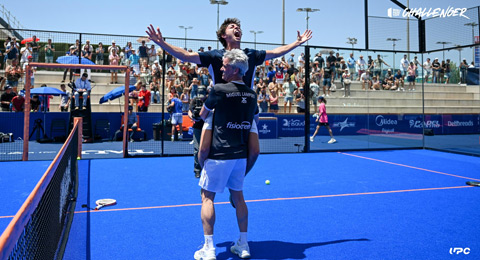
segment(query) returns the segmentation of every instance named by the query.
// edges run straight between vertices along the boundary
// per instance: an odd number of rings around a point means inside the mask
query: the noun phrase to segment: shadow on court
[[[367,242],[371,240],[364,238],[359,239],[347,239],[313,243],[294,243],[274,240],[268,241],[250,241],[249,245],[252,255],[251,259],[278,259],[276,260],[285,259],[306,259],[305,250],[310,248],[342,243],[351,242]],[[230,249],[232,242],[225,242],[216,245],[217,247],[217,259],[230,259],[232,256]],[[238,257],[234,257],[234,259],[238,259]],[[224,250],[219,248],[226,248]]]

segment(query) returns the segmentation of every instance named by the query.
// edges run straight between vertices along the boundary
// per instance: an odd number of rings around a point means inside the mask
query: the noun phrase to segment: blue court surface
[[[448,259],[457,258],[480,259],[479,225],[480,211],[478,204],[480,197],[480,188],[465,185],[466,180],[480,181],[480,158],[426,150],[402,150],[397,151],[341,152],[261,155],[251,173],[246,177],[244,190],[249,210],[249,229],[248,238],[253,259]],[[203,232],[200,217],[200,188],[192,170],[193,164],[192,157],[79,160],[79,191],[76,211],[64,259],[193,259],[193,254],[203,243]],[[216,195],[216,221],[214,235],[217,259],[238,259],[228,249],[239,234],[234,210],[228,202],[228,192]],[[102,198],[115,198],[118,204],[94,212],[82,207],[82,203],[95,208],[95,201]],[[453,248],[469,248],[469,254],[451,255]],[[1,215],[8,216],[16,212],[2,210]],[[267,179],[271,181],[270,185],[264,184]]]

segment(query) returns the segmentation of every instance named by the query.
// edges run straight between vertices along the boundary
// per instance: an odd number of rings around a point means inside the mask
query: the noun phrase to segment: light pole
[[[355,44],[357,44],[357,39],[352,37],[351,39],[351,37],[347,37],[347,40],[349,40],[345,43],[350,44],[352,45],[352,49],[353,49]],[[354,50],[352,50],[352,53],[354,53]]]
[[[458,67],[461,63],[461,51],[464,49],[460,48],[457,48],[457,49],[459,52],[459,62]],[[455,44],[456,47],[460,47],[462,45]]]
[[[472,28],[472,44],[475,44],[474,29],[477,25],[480,25],[475,22],[470,22],[472,23],[467,23],[463,25],[467,26],[471,26]],[[473,46],[472,51],[473,51],[472,54],[472,60],[475,60],[475,49]]]
[[[398,38],[388,38],[385,40],[390,41],[392,41],[393,49],[394,53],[393,51],[393,71],[395,71],[395,51],[396,41],[402,40]]]
[[[180,26],[178,27],[185,30],[185,38],[184,47],[186,50],[187,46],[187,30],[189,29],[193,29],[193,27],[191,26]]]
[[[216,4],[217,6],[217,31],[219,28],[219,5],[227,5],[228,3],[227,1],[223,0],[210,0],[210,4]],[[217,50],[219,47],[219,43],[217,39]]]
[[[254,34],[254,49],[256,49],[256,37],[257,33],[260,34],[264,32],[262,31],[257,31],[251,30],[250,32]]]
[[[311,12],[315,12],[320,11],[320,9],[304,8],[297,8],[296,12],[306,12],[306,27],[307,25],[306,29],[308,30],[309,28],[308,23],[310,16],[309,18],[309,13]]]
[[[312,12],[316,12],[321,10],[319,9],[314,9],[310,8],[306,7],[308,8],[297,8],[296,12],[306,12],[306,27],[307,31],[309,28],[308,24],[309,20],[310,16],[309,18],[309,13]],[[307,40],[307,44],[308,46],[308,42]]]
[[[446,48],[445,47],[445,44],[449,44],[452,42],[439,41],[435,43],[438,44],[442,44],[442,49]],[[445,52],[443,49],[443,61],[445,61]]]

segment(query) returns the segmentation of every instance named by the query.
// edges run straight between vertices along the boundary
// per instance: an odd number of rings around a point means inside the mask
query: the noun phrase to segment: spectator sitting
[[[12,100],[12,111],[17,112],[22,112],[24,111],[25,99],[23,95],[16,95]]]
[[[133,142],[133,138],[132,138],[134,134],[137,129],[137,117],[136,113],[133,112],[133,108],[134,107],[130,106],[128,108],[128,116],[127,125],[127,129],[132,129],[132,130],[129,136],[130,141]],[[120,130],[123,131],[123,129],[124,125],[122,121],[122,125]]]
[[[362,83],[362,90],[366,90],[365,84],[369,85],[368,86],[368,89],[370,89],[372,85],[372,82],[370,78],[370,70],[367,70],[366,72],[361,75],[360,79]]]
[[[141,112],[148,112],[148,108],[150,103],[151,95],[150,91],[146,89],[146,85],[142,83],[141,86],[141,88],[138,94],[138,111]]]
[[[372,81],[372,90],[381,90],[381,81],[375,76],[373,76]]]
[[[404,91],[404,80],[400,70],[397,70],[397,73],[394,75],[396,90],[399,91],[401,90]],[[401,83],[401,88],[400,86]]]
[[[30,101],[31,112],[38,112],[40,107],[41,101],[40,103],[39,97],[38,95],[34,95]]]
[[[0,98],[2,111],[11,111],[12,101],[13,99],[16,95],[17,94],[12,91],[12,87],[9,85],[8,84],[5,88],[5,92],[2,94]]]
[[[151,100],[151,104],[156,103],[160,103],[160,95],[158,82],[152,81],[150,84]]]
[[[87,100],[88,96],[90,93],[91,89],[91,85],[89,81],[87,79],[88,75],[87,73],[83,73],[81,78],[77,79],[75,83],[75,109],[79,109],[79,96],[82,95],[83,99],[83,107],[84,109],[87,105]]]

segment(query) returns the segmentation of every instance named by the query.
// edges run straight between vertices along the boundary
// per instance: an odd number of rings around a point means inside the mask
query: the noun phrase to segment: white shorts
[[[237,191],[243,190],[244,177],[245,177],[247,158],[242,159],[220,160],[207,159],[201,172],[201,176],[199,182],[199,186],[203,189],[212,192],[219,193],[223,193],[225,187]]]
[[[181,113],[174,113],[172,114],[172,118],[171,122],[173,126],[174,125],[178,124],[183,123],[183,114]]]

